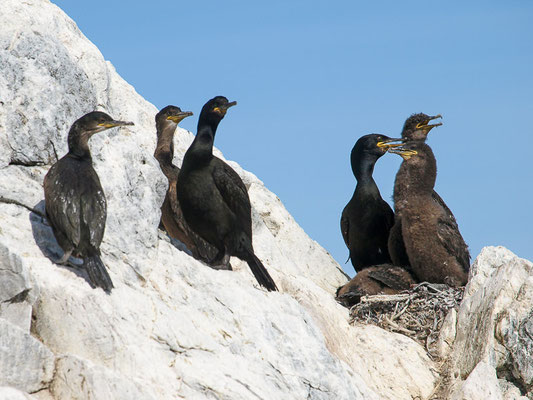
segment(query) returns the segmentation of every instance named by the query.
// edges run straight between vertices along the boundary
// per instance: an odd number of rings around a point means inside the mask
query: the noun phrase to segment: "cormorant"
[[[237,102],[229,102],[224,96],[218,96],[205,103],[199,117],[197,135],[185,155],[178,179],[177,195],[186,221],[197,234],[219,250],[213,262],[228,265],[230,256],[235,256],[247,262],[259,284],[271,291],[277,290],[276,285],[266,269],[254,253],[252,239],[251,205],[245,185],[237,173],[227,164],[212,154],[214,138],[218,125],[230,107],[234,106]]]
[[[410,263],[406,253],[405,248],[401,234],[401,210],[405,201],[402,196],[402,193],[396,189],[397,182],[395,182],[394,198],[395,216],[395,222],[390,232],[388,247],[391,258],[394,265],[400,265],[409,268]],[[410,116],[405,122],[403,127],[401,136],[407,143],[413,141],[426,141],[428,133],[434,128],[442,125],[442,123],[429,124],[429,122],[442,117],[440,114],[432,116],[422,113],[417,113]],[[437,192],[433,190],[432,196],[434,201],[442,207],[450,219],[450,223],[457,225],[454,215]]]
[[[171,237],[180,241],[189,249],[194,257],[205,262],[211,261],[216,255],[218,251],[212,246],[190,229],[183,216],[180,204],[177,197],[177,186],[180,169],[172,163],[174,155],[174,144],[173,140],[175,131],[179,122],[194,113],[187,111],[183,111],[178,107],[170,105],[161,110],[155,117],[157,134],[157,144],[154,156],[158,161],[162,170],[168,181],[168,189],[163,203],[161,207],[161,222],[165,230]]]
[[[351,152],[351,167],[357,183],[353,196],[343,210],[340,222],[342,236],[349,250],[349,257],[355,270],[358,272],[369,266],[391,262],[387,246],[389,232],[394,222],[394,214],[390,206],[382,198],[378,188],[372,176],[376,161],[391,147],[397,146],[388,143],[399,139],[392,139],[384,135],[376,134],[369,134],[358,139]]]
[[[408,271],[401,267],[388,264],[382,264],[368,267],[361,271],[351,280],[343,286],[338,288],[336,295],[337,301],[347,307],[351,307],[355,304],[359,303],[362,296],[385,294],[389,295],[398,293],[409,288],[416,282]]]
[[[468,277],[470,255],[467,247],[454,220],[452,221],[445,210],[433,197],[433,192],[437,171],[436,160],[430,147],[421,140],[408,142],[400,148],[388,150],[401,156],[404,160],[396,177],[395,190],[395,198],[397,191],[402,194],[401,217],[401,231],[406,252],[413,272],[419,280],[434,283],[445,283],[452,286],[460,286],[466,284]]]
[[[104,234],[106,219],[106,199],[98,176],[92,165],[92,160],[88,142],[91,136],[98,132],[114,127],[134,124],[130,122],[116,121],[107,114],[102,112],[95,111],[85,115],[74,122],[68,134],[68,153],[54,164],[47,173],[44,179],[45,211],[55,237],[64,254],[58,263],[65,264],[71,255],[83,258],[83,268],[87,271],[91,285],[100,288],[109,293],[114,286],[108,273],[100,257],[100,245]]]

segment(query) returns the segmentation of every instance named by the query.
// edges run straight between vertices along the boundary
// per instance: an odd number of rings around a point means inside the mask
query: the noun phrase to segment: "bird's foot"
[[[55,261],[53,258],[52,260],[55,264],[72,267],[72,268],[76,269],[80,269],[83,265],[83,260],[80,260],[72,256],[72,251],[69,251],[64,253],[62,257],[58,257],[60,256],[56,254],[54,254],[56,257]]]

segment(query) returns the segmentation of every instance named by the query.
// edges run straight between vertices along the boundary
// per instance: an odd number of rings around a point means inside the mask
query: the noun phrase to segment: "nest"
[[[457,309],[463,298],[464,287],[455,288],[442,284],[433,284],[424,282],[409,290],[396,295],[379,295],[362,297],[360,303],[353,306],[350,311],[351,323],[357,322],[376,325],[386,330],[403,334],[417,341],[425,347],[429,355],[435,357],[433,349],[437,341],[442,324],[450,309]]]

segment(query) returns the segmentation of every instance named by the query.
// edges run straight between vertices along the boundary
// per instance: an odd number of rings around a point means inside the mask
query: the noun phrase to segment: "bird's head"
[[[178,106],[169,105],[159,111],[155,118],[157,124],[164,124],[171,123],[176,125],[180,122],[185,118],[194,114],[189,111],[182,111]]]
[[[80,118],[73,124],[73,128],[82,133],[82,136],[86,136],[89,137],[96,133],[115,127],[122,126],[130,125],[134,125],[133,122],[130,122],[115,120],[110,116],[103,112],[98,111],[94,111],[87,114]]]
[[[402,143],[394,143],[397,142],[401,142],[402,139],[395,138],[391,138],[385,135],[373,133],[375,134],[371,134],[365,135],[358,139],[354,147],[353,151],[357,153],[365,153],[368,155],[372,155],[378,158],[387,152],[388,149],[397,147],[402,145]]]
[[[438,118],[443,118],[440,114],[433,116],[429,116],[423,113],[412,114],[405,122],[402,132],[402,138],[409,140],[421,140],[425,141],[429,132],[435,127],[442,125],[441,122],[433,124],[428,123]]]
[[[227,98],[223,96],[216,96],[207,102],[203,107],[200,116],[200,120],[206,119],[210,122],[214,122],[217,124],[223,119],[226,113],[229,108],[236,105],[237,101],[229,102]]]

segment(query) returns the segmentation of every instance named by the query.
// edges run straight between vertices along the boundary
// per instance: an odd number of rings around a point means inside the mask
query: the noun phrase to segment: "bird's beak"
[[[400,155],[404,160],[408,160],[413,156],[418,154],[419,153],[415,150],[411,150],[402,148],[397,148],[395,149],[389,149],[389,152],[392,153]]]
[[[392,148],[398,147],[403,145],[404,139],[400,138],[392,138],[387,140],[381,141],[377,143],[377,147],[386,151]],[[395,142],[401,142],[399,143],[393,143]]]
[[[113,121],[107,121],[103,123],[98,124],[99,127],[102,127],[106,129],[115,127],[120,126],[130,126],[134,125],[134,123],[125,121],[111,120]]]
[[[234,101],[221,106],[216,107],[212,110],[219,113],[223,115],[225,115],[228,109],[233,106],[237,105],[237,103],[238,102]]]
[[[183,120],[185,118],[193,115],[193,113],[189,111],[183,111],[185,112],[180,112],[174,115],[171,115],[167,117],[167,120],[170,120],[176,123],[176,124]]]
[[[442,125],[442,123],[441,122],[434,124],[429,124],[429,122],[433,120],[438,118],[442,118],[442,115],[439,114],[435,116],[432,116],[427,120],[417,124],[416,129],[419,129],[423,131],[426,135],[435,127]]]

